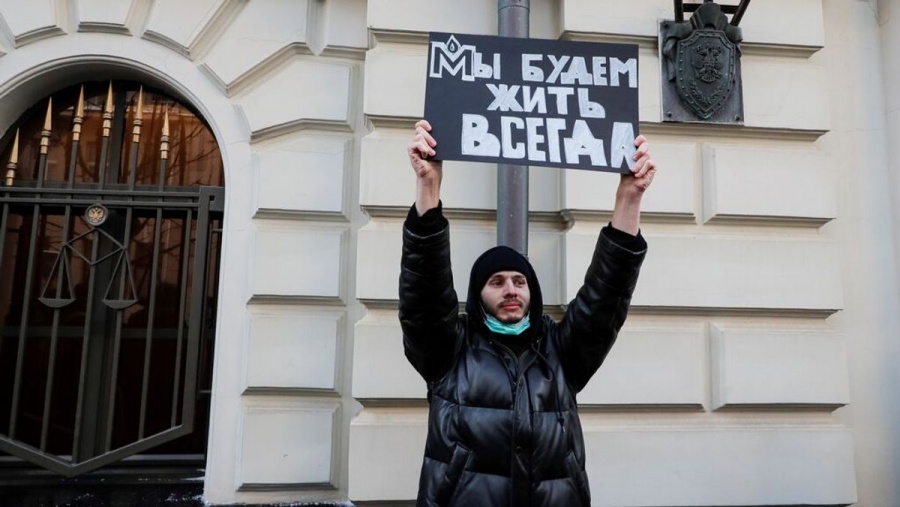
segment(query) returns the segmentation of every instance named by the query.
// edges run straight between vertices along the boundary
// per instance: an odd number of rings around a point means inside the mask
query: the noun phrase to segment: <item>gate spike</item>
[[[19,129],[17,129],[12,148],[9,161],[7,167],[6,179],[5,182],[7,187],[13,186],[15,178],[18,161]]]
[[[45,119],[44,126],[44,130],[50,130],[52,123],[52,96],[48,100],[48,104]]]
[[[17,165],[18,161],[19,143],[19,129],[17,128],[16,134],[14,140],[13,146],[10,157],[9,163],[12,164]]]
[[[113,93],[112,82],[110,81],[106,100],[103,115],[103,137],[105,138],[109,137],[111,126],[113,103]]]
[[[45,156],[48,152],[52,121],[52,96],[48,100],[48,104],[43,129],[41,133],[40,153]]]
[[[164,120],[162,129],[160,151],[160,158],[164,160],[168,159],[169,143],[169,117],[167,109],[164,114]]]
[[[80,118],[84,116],[84,87],[82,84],[80,88],[79,99],[77,104],[76,113],[76,117]]]
[[[137,111],[136,115],[136,119],[142,120],[143,116],[143,88],[141,85],[139,89],[138,100]]]
[[[141,86],[139,90],[138,97],[137,107],[134,120],[133,133],[133,143],[139,143],[142,122],[143,112],[143,87]]]
[[[109,84],[107,97],[105,105],[104,112],[112,112],[113,104],[113,88],[111,80]]]
[[[80,91],[78,102],[76,108],[75,116],[73,120],[72,135],[73,141],[79,141],[81,133],[84,114],[84,88],[82,84]]]

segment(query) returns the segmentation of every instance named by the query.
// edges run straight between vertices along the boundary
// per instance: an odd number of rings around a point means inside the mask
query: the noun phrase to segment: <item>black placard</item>
[[[633,164],[634,138],[639,134],[638,87],[638,49],[637,45],[512,38],[431,32],[429,41],[425,117],[432,125],[432,134],[438,143],[436,158],[442,160],[480,161],[628,173]]]

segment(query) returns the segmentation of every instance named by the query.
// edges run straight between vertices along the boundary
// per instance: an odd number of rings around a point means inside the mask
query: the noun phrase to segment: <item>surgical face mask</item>
[[[529,316],[527,313],[521,320],[515,323],[507,324],[502,322],[490,315],[486,315],[485,319],[485,323],[488,329],[493,332],[504,335],[511,335],[515,336],[520,335],[530,327],[530,321]]]

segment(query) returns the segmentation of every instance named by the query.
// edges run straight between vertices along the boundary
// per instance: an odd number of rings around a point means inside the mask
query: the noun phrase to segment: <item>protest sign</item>
[[[634,140],[638,133],[638,49],[635,45],[512,38],[432,32],[429,39],[425,116],[432,126],[432,134],[438,143],[436,158],[442,160],[480,161],[625,173],[633,166]]]

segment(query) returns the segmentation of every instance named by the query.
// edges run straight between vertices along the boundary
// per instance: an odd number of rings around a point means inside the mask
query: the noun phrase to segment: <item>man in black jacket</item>
[[[465,314],[460,315],[450,267],[449,224],[442,214],[440,195],[442,164],[431,159],[436,144],[427,121],[417,122],[415,136],[407,151],[416,176],[416,200],[404,222],[399,297],[405,356],[428,384],[429,420],[417,505],[430,507],[461,506],[542,506],[565,507],[590,505],[583,436],[577,412],[576,396],[604,360],[624,322],[647,245],[640,233],[640,202],[656,171],[643,136],[637,137],[634,174],[621,176],[611,223],[601,231],[585,281],[559,323],[543,313],[542,296],[536,273],[526,257],[503,245],[488,250],[477,259],[471,270]]]

